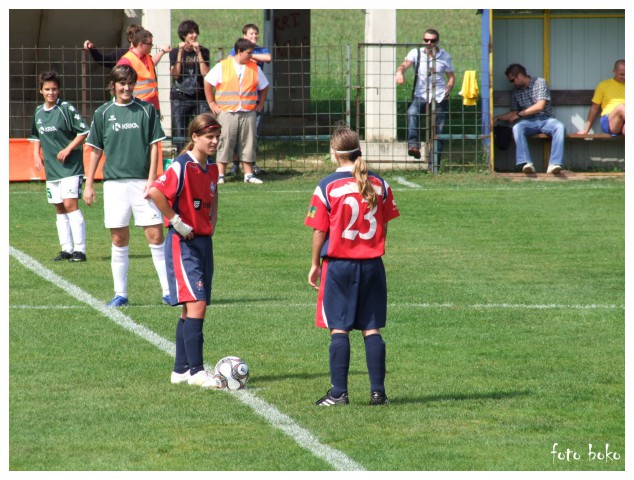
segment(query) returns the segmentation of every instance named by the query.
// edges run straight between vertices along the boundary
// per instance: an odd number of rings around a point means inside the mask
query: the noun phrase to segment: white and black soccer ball
[[[249,367],[242,359],[236,356],[227,356],[218,361],[214,370],[214,374],[220,381],[222,385],[222,388],[227,388],[230,390],[237,390],[245,388],[249,378]]]

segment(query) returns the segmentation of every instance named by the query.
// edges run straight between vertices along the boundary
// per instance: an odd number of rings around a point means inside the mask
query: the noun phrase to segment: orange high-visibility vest
[[[242,83],[238,77],[234,63],[233,57],[229,56],[226,60],[221,61],[222,71],[222,82],[217,85],[215,95],[216,102],[221,109],[226,112],[234,112],[240,110],[252,111],[256,107],[258,100],[258,65],[254,62],[248,62],[245,66]]]
[[[147,101],[151,103],[159,110],[158,85],[152,57],[150,55],[146,55],[146,60],[151,67],[149,69],[138,56],[133,51],[129,51],[121,58],[126,58],[130,63],[132,67],[136,72],[138,77],[134,89],[134,96],[139,99]]]

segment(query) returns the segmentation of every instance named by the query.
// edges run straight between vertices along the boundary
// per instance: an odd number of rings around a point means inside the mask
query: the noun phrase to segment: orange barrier
[[[14,139],[9,139],[9,182],[26,181],[45,181],[46,178],[44,169],[38,170],[34,167],[33,150],[33,144],[26,139]],[[84,168],[87,170],[89,163],[91,148],[83,144],[83,150]],[[100,162],[95,177],[96,180],[103,180],[103,165],[105,161],[105,155]],[[163,173],[163,158],[161,144],[159,141],[159,151],[158,174]]]

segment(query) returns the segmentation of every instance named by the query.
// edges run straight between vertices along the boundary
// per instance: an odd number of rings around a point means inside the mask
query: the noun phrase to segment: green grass
[[[211,364],[229,353],[243,356],[251,366],[250,392],[292,418],[324,444],[338,449],[369,470],[508,470],[624,470],[625,429],[624,420],[624,180],[618,179],[579,182],[515,183],[485,175],[448,174],[435,176],[398,172],[384,175],[393,187],[402,217],[391,222],[385,259],[389,292],[388,327],[383,331],[388,350],[387,392],[392,405],[378,408],[368,407],[368,382],[360,334],[352,335],[351,404],[345,408],[318,409],[311,404],[328,389],[327,333],[313,326],[315,294],[305,282],[310,262],[310,231],[302,224],[309,199],[319,177],[309,174],[271,175],[261,189],[231,181],[221,189],[218,230],[214,238],[216,265],[213,296],[205,327],[205,360]],[[10,470],[328,470],[332,467],[300,447],[230,395],[169,384],[170,356],[73,298],[9,258],[9,452]],[[53,208],[46,203],[42,184],[11,184],[10,189],[10,244],[105,303],[112,297],[109,235],[103,227],[102,206],[82,207],[88,227],[88,261],[84,265],[50,262],[58,250]],[[122,312],[172,343],[178,310],[160,305],[160,291],[143,233],[133,231],[129,288],[131,305]],[[606,463],[587,459],[588,443],[597,448],[608,443],[622,460]],[[553,461],[553,444],[582,453],[579,462]],[[396,175],[423,186],[417,190],[398,186]]]

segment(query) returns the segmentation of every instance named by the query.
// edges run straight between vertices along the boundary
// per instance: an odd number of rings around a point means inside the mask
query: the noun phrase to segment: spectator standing
[[[261,69],[251,58],[255,44],[244,38],[237,40],[234,47],[236,54],[216,64],[205,78],[205,94],[211,110],[218,118],[222,130],[217,159],[219,170],[219,184],[223,184],[227,164],[231,162],[237,144],[237,154],[243,163],[245,183],[258,184],[264,183],[252,173],[256,155],[256,114],[262,111],[267,96],[269,83]]]
[[[171,103],[173,144],[179,153],[182,149],[185,143],[189,119],[199,114],[210,111],[206,101],[204,91],[204,77],[210,70],[210,51],[198,43],[199,27],[197,23],[192,20],[185,20],[178,26],[178,35],[181,40],[177,49],[173,49],[170,53],[170,72],[172,76]]]
[[[322,179],[315,190],[304,223],[313,228],[312,251],[312,264],[308,274],[308,283],[318,291],[316,314],[316,326],[330,329],[329,363],[332,388],[315,404],[324,406],[348,404],[348,374],[350,362],[350,330],[361,330],[364,340],[367,367],[370,379],[370,405],[387,404],[384,381],[386,372],[386,349],[380,329],[385,327],[387,312],[387,291],[385,271],[382,259],[384,253],[388,222],[399,216],[391,188],[381,177],[367,170],[360,148],[358,135],[348,128],[338,128],[331,137],[331,155],[339,163],[336,172]]]
[[[33,142],[35,168],[39,170],[44,166],[46,177],[46,190],[49,203],[54,205],[57,213],[56,224],[61,251],[54,261],[68,260],[74,262],[86,261],[85,222],[78,205],[84,172],[82,144],[87,136],[89,128],[73,105],[60,99],[60,79],[56,72],[49,71],[41,74],[39,83],[44,102],[35,109],[31,134],[29,141]]]
[[[256,62],[259,67],[263,69],[265,63],[270,63],[272,59],[272,56],[269,50],[265,47],[257,45],[259,37],[259,27],[253,23],[244,25],[242,29],[243,37],[251,42],[255,45],[251,59],[252,61]],[[236,154],[233,158],[233,164],[227,175],[235,175],[239,174],[239,159]],[[263,111],[257,113],[256,122],[256,142],[260,135],[262,123]],[[253,164],[253,173],[259,176],[262,172],[255,162]],[[235,56],[235,48],[232,48],[230,55]]]
[[[455,78],[453,64],[451,55],[443,49],[438,47],[440,40],[439,32],[433,29],[427,29],[423,35],[423,46],[410,51],[396,71],[396,83],[400,85],[404,83],[404,73],[410,66],[414,65],[414,85],[412,99],[407,111],[408,119],[408,155],[417,159],[421,159],[420,124],[420,115],[428,112],[433,101],[436,102],[435,133],[439,134],[443,132],[448,114],[450,94],[454,86]],[[436,145],[437,158],[440,159],[443,143],[439,140]]]
[[[100,50],[96,48],[91,40],[85,40],[84,45],[84,49],[88,50],[94,61],[101,64],[104,68],[111,69],[115,66],[122,56],[128,52],[131,48],[134,35],[144,27],[136,24],[130,24],[126,30],[126,34],[129,45],[126,47],[118,48],[108,53],[104,53]]]
[[[516,146],[516,165],[525,173],[530,174],[535,173],[535,168],[531,158],[528,143],[528,137],[540,133],[552,136],[552,141],[550,157],[547,173],[558,174],[562,168],[564,157],[565,126],[554,117],[551,102],[550,90],[544,78],[528,76],[526,68],[519,64],[511,64],[505,71],[508,81],[515,87],[512,93],[511,110],[505,114],[499,115],[493,118],[493,124],[500,120],[513,123],[513,135]]]
[[[620,59],[615,62],[612,78],[601,81],[597,86],[593,95],[592,102],[584,128],[577,133],[584,135],[589,132],[598,113],[601,111],[600,122],[603,131],[614,136],[621,134],[625,135],[625,59]]]
[[[213,269],[213,235],[218,216],[218,169],[212,158],[219,142],[220,125],[212,114],[205,113],[197,116],[189,125],[189,141],[186,152],[175,159],[168,170],[155,181],[150,189],[150,196],[165,217],[165,224],[169,229],[166,241],[166,258],[170,290],[170,305],[182,305],[182,312],[177,322],[175,358],[171,379],[172,384],[187,383],[205,388],[221,388],[220,381],[204,369],[203,354],[203,326],[206,310],[211,301]]]
[[[163,46],[153,58],[150,54],[153,46],[153,35],[148,31],[144,29],[134,33],[131,49],[120,58],[116,65],[127,65],[132,67],[136,72],[138,80],[134,88],[134,97],[139,100],[143,100],[149,102],[154,106],[160,117],[160,109],[158,89],[158,84],[155,66],[165,53],[168,53],[171,49],[170,45]]]
[[[130,219],[133,214],[135,226],[143,227],[163,293],[163,303],[169,303],[169,289],[165,264],[164,241],[161,212],[148,197],[148,190],[156,178],[158,159],[158,144],[165,137],[155,107],[150,103],[134,98],[133,92],[137,77],[135,70],[127,65],[116,65],[111,72],[110,85],[114,98],[96,110],[86,143],[92,147],[83,198],[90,207],[96,199],[94,188],[94,175],[104,152],[107,159],[103,170],[104,220],[105,227],[110,229],[112,244],[111,264],[114,284],[115,296],[107,306],[120,307],[128,305],[128,279],[129,261]]]

